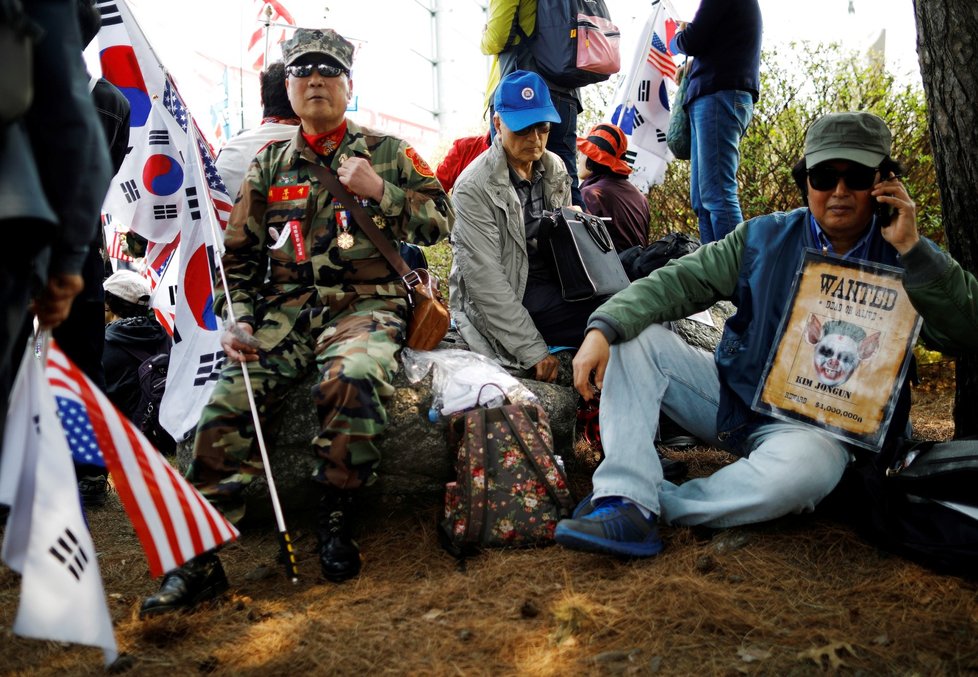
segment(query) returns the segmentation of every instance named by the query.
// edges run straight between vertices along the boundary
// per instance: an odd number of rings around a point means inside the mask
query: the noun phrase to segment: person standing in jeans
[[[698,219],[702,244],[721,239],[735,228],[743,219],[739,201],[736,175],[739,163],[739,144],[752,117],[754,103],[758,100],[760,83],[759,70],[761,49],[762,21],[758,0],[702,0],[692,21],[676,34],[670,44],[671,51],[693,57],[688,75],[690,79],[684,103],[690,118],[691,136],[690,198],[692,208]]]

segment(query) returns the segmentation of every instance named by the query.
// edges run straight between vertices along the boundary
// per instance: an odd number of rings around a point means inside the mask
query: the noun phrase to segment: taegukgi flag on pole
[[[238,537],[238,531],[198,492],[174,468],[61,350],[52,342],[48,354],[46,374],[55,398],[73,403],[77,412],[69,423],[80,443],[95,442],[104,458],[118,496],[132,523],[146,555],[151,575],[155,577],[175,568],[193,557]]]
[[[13,493],[2,498],[11,505],[2,548],[2,558],[11,569],[21,574],[21,595],[13,630],[18,635],[47,640],[78,643],[103,648],[106,666],[117,658],[117,647],[92,539],[82,515],[71,455],[55,409],[55,400],[44,374],[43,353],[36,355],[32,345],[23,359],[11,398],[0,463],[0,476],[14,480]]]
[[[666,134],[670,118],[670,100],[676,87],[675,80],[677,67],[668,46],[677,29],[676,14],[668,0],[654,0],[652,12],[646,23],[630,69],[621,81],[613,99],[610,121],[622,129],[628,138],[628,149],[625,160],[634,169],[629,178],[642,192],[647,192],[650,186],[663,181],[667,164],[673,157],[666,144]]]
[[[139,128],[133,128],[130,140],[133,148],[127,155],[114,179],[114,188],[105,205],[105,210],[115,220],[128,224],[130,230],[155,243],[168,243],[176,237],[186,216],[187,206],[184,191],[185,163],[182,151],[185,145],[186,133],[174,122],[168,126],[167,119],[173,119],[158,98],[152,102],[146,124]]]
[[[160,423],[175,439],[180,440],[196,425],[218,378],[224,355],[220,342],[223,326],[213,310],[215,269],[215,258],[220,254],[222,242],[216,240],[220,230],[212,210],[200,209],[191,212],[191,219],[181,233],[177,256],[179,260],[175,287],[160,287],[173,289],[175,308],[173,339],[166,386],[160,409]],[[188,138],[188,160],[187,191],[206,186],[202,166],[193,155],[195,128],[191,128]],[[172,273],[172,264],[167,273],[168,278]]]
[[[156,56],[124,0],[98,0],[104,23],[98,37],[103,75],[125,93],[131,104],[146,112],[132,117],[130,164],[136,168],[123,178],[121,171],[106,201],[106,211],[126,208],[125,180],[142,192],[151,193],[163,184],[169,195],[167,204],[145,217],[133,217],[133,222],[144,223],[173,216],[164,232],[148,238],[147,253],[153,290],[151,301],[158,318],[175,339],[167,388],[161,407],[161,424],[179,441],[196,423],[213,386],[212,371],[219,367],[221,357],[218,326],[212,309],[213,291],[212,279],[204,273],[213,267],[198,250],[202,237],[207,237],[212,257],[216,251],[233,204],[214,163],[213,153],[183,101],[173,81]],[[164,127],[171,156],[180,163],[166,164],[156,157],[150,139],[162,139]],[[200,228],[203,219],[205,235],[194,235],[194,248],[183,241]],[[210,225],[215,217],[218,223],[217,236],[210,235]],[[180,323],[178,316],[189,318]]]
[[[102,17],[102,27],[98,35],[99,58],[103,76],[123,92],[130,104],[130,150],[124,165],[110,187],[103,209],[125,223],[127,214],[130,228],[153,242],[163,243],[171,241],[178,231],[187,211],[179,201],[186,158],[172,152],[173,148],[183,150],[188,124],[196,125],[183,103],[175,85],[133,16],[126,0],[97,0]],[[233,204],[216,170],[207,168],[209,202],[200,195],[201,204],[214,205],[223,227]],[[157,100],[177,120],[180,128],[163,127],[153,112]],[[213,164],[213,153],[200,135],[199,151],[207,167]],[[136,216],[130,215],[135,205],[139,206]]]

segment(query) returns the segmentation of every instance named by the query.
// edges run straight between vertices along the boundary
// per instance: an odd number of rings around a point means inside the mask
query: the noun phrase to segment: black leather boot
[[[215,597],[229,589],[228,581],[219,558],[211,551],[190,560],[182,566],[167,573],[164,577],[159,591],[145,599],[140,609],[140,618],[150,615],[172,611],[178,609],[191,608],[201,602]]]
[[[358,575],[361,568],[361,559],[359,547],[352,537],[352,514],[353,492],[327,488],[320,499],[317,518],[317,532],[319,558],[323,576],[328,580],[334,582],[342,582]]]

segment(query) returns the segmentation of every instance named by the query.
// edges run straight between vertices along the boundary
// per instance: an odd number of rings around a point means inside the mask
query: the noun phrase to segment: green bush
[[[904,182],[917,207],[918,227],[923,234],[942,245],[944,241],[939,195],[930,142],[924,94],[919,83],[901,84],[876,61],[854,52],[845,52],[837,43],[827,45],[802,42],[781,50],[776,48],[763,52],[761,70],[761,96],[755,107],[753,119],[740,145],[741,159],[738,177],[741,206],[745,218],[801,206],[801,196],[791,177],[791,169],[802,156],[805,132],[813,121],[826,113],[850,110],[868,110],[885,120],[893,133],[894,157],[905,166]],[[649,189],[651,213],[650,234],[653,240],[675,230],[698,237],[698,224],[689,204],[689,162],[675,160],[668,165],[664,182]],[[614,81],[582,89],[585,110],[578,118],[578,135],[584,134],[599,121],[598,112],[608,110],[614,93]],[[451,250],[445,243],[427,249],[429,264],[443,280],[447,280],[451,259]]]
[[[787,51],[769,50],[762,54],[761,90],[752,121],[740,146],[741,158],[738,180],[742,210],[745,218],[780,210],[788,210],[803,204],[790,170],[802,155],[805,131],[814,120],[826,113],[849,110],[865,110],[876,114],[885,120],[893,133],[894,158],[906,165],[904,181],[917,206],[918,225],[922,233],[938,242],[943,242],[938,191],[929,136],[924,95],[919,84],[900,84],[875,60],[852,53],[844,53],[838,44],[791,44]],[[698,236],[698,226],[689,204],[689,162],[673,160],[668,167],[664,183],[651,188],[649,197],[652,213],[650,233],[654,239],[674,230]]]

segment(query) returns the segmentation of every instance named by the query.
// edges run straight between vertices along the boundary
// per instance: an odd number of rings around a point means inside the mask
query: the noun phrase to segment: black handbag
[[[603,221],[598,217],[568,208],[563,207],[544,218],[550,220],[548,239],[553,255],[564,301],[581,301],[603,296],[609,296],[627,287],[629,281]]]
[[[942,442],[924,441],[914,443],[901,452],[885,471],[888,482],[909,496],[913,497],[962,503],[978,507],[978,439],[969,438]]]

